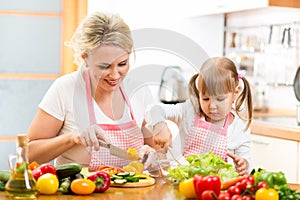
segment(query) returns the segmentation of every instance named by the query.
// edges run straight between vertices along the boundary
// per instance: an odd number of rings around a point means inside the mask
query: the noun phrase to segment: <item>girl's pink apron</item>
[[[125,150],[129,148],[133,148],[139,150],[143,146],[144,142],[143,136],[139,128],[136,123],[132,110],[130,103],[124,93],[122,88],[120,86],[120,90],[122,94],[124,99],[130,110],[130,114],[133,120],[126,123],[118,124],[97,124],[100,128],[104,130],[110,140],[112,144]],[[92,150],[92,154],[90,163],[89,168],[90,171],[96,170],[102,165],[118,166],[120,167],[128,164],[131,161],[110,155],[109,150],[105,148],[101,147],[99,151]],[[85,77],[87,96],[88,107],[90,120],[91,125],[96,124],[96,120],[95,116],[91,90],[90,79],[88,69],[85,73]]]
[[[188,136],[187,136],[184,148],[183,156],[187,156],[202,153],[207,153],[213,151],[215,155],[220,155],[223,160],[227,162],[227,156],[226,154],[228,150],[228,145],[227,130],[230,120],[230,114],[228,114],[225,123],[224,127],[219,127],[213,124],[201,119],[198,114],[195,119],[190,128]]]

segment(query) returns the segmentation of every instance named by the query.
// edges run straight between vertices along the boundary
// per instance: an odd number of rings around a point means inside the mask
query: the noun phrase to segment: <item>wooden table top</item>
[[[113,200],[117,199],[136,200],[136,199],[141,200],[145,199],[150,200],[148,199],[158,200],[156,199],[163,200],[183,200],[186,198],[180,194],[178,190],[178,186],[174,185],[165,184],[165,182],[160,178],[156,178],[156,183],[152,186],[136,188],[123,188],[111,187],[103,193],[94,193],[90,195],[83,196],[77,195],[65,195],[61,194],[51,195],[41,195],[37,196],[37,200],[100,200],[98,199],[105,200]],[[291,188],[295,189],[300,192],[300,184],[291,184]],[[4,192],[0,192],[0,199],[9,199]]]

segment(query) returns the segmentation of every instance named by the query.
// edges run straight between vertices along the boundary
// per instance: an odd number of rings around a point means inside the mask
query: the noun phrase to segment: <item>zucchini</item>
[[[10,178],[10,171],[8,170],[0,170],[0,181],[4,183],[8,182],[8,181]]]
[[[130,173],[128,172],[121,172],[116,175],[118,176],[125,177],[130,175]]]
[[[61,165],[57,166],[56,167],[56,174],[60,180],[61,179],[67,178],[74,175],[75,175],[81,171],[82,167],[80,164],[76,163],[68,163],[66,164]]]
[[[114,183],[119,184],[124,184],[128,181],[125,179],[116,179],[115,178]]]
[[[124,178],[128,181],[126,182],[139,182],[139,177],[133,176],[128,176]]]

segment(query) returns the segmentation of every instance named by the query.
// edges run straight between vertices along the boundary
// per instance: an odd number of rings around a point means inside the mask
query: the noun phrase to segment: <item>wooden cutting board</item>
[[[150,186],[154,184],[155,184],[155,179],[150,177],[151,178],[144,179],[140,179],[139,182],[128,182],[124,184],[117,184],[112,181],[110,186],[113,187],[117,187],[130,188],[143,187]]]

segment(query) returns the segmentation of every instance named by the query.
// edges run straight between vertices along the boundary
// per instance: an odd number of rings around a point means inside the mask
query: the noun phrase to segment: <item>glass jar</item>
[[[8,163],[10,168],[11,175],[9,180],[6,185],[5,188],[7,194],[10,199],[36,199],[37,190],[36,187],[36,183],[34,178],[31,172],[32,171],[28,169],[28,142],[27,135],[22,134],[17,136],[17,144],[16,153],[14,154],[9,155],[8,159]]]

